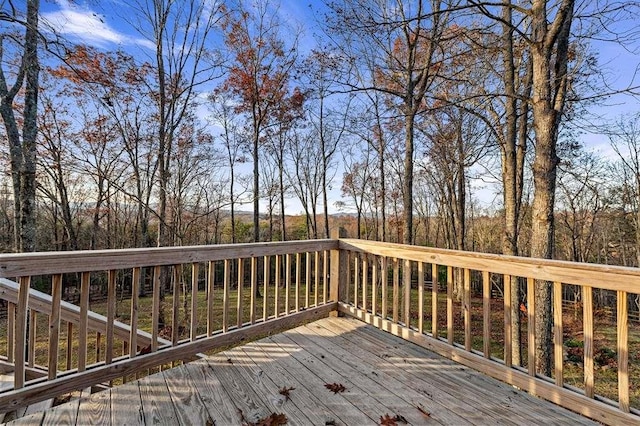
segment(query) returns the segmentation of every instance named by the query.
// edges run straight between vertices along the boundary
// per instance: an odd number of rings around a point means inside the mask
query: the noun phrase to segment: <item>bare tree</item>
[[[13,7],[4,10],[6,3],[2,4],[3,10],[0,19],[21,24],[24,28],[24,35],[14,50],[19,55],[17,69],[7,70],[4,66],[15,62],[7,60],[5,56],[8,42],[17,40],[9,33],[0,33],[0,106],[0,110],[10,148],[11,172],[14,201],[14,225],[15,237],[14,250],[26,252],[34,251],[36,242],[36,159],[38,126],[37,117],[40,66],[38,56],[39,36],[38,32],[39,0],[26,0],[26,11],[22,12]],[[15,98],[24,89],[24,107],[16,109]],[[15,76],[12,84],[7,80],[11,75]]]
[[[394,99],[396,108],[403,121],[404,142],[403,211],[404,218],[403,241],[408,244],[413,242],[413,190],[415,122],[419,112],[425,109],[425,96],[437,80],[439,64],[448,55],[442,41],[453,34],[446,35],[450,14],[448,8],[451,2],[421,0],[413,2],[399,0],[392,3],[380,0],[358,0],[354,1],[335,1],[328,4],[332,12],[329,26],[336,48],[345,58],[344,63],[350,67],[341,82],[351,90],[359,91],[368,90],[380,91]],[[359,73],[363,67],[372,71],[372,80],[353,78],[353,73]]]

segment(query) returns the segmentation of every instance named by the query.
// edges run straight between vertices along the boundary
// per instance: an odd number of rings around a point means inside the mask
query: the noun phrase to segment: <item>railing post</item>
[[[343,300],[347,291],[346,287],[347,283],[347,269],[348,269],[346,253],[338,248],[331,251],[330,266],[330,300],[339,302]],[[346,232],[344,228],[332,229],[331,238],[335,240],[346,237]],[[338,316],[338,311],[333,311],[330,316]]]

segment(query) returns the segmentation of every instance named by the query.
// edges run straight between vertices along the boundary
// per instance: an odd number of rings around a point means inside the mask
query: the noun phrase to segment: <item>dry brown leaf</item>
[[[325,384],[325,387],[331,391],[335,394],[344,392],[346,389],[344,386],[344,385],[337,383],[333,383],[329,384]]]
[[[398,424],[394,417],[391,417],[388,413],[383,416],[380,417],[380,425],[383,426],[398,426]]]
[[[286,399],[286,401],[290,400],[290,391],[295,390],[295,389],[296,388],[292,387],[287,388],[286,386],[279,390],[279,394],[283,395]]]

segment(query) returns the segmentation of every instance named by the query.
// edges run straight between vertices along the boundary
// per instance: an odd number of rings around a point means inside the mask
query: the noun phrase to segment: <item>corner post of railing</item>
[[[332,301],[337,302],[344,300],[347,289],[347,253],[339,248],[339,238],[346,238],[346,232],[344,228],[340,227],[332,230],[331,237],[338,245],[335,249],[331,250],[330,261],[330,297]],[[330,316],[338,316],[338,311],[333,311]]]

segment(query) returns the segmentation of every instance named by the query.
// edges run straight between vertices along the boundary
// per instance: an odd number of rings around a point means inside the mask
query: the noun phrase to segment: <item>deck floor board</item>
[[[291,425],[379,425],[381,416],[400,416],[412,424],[535,425],[597,425],[583,417],[525,393],[356,320],[343,318],[327,318],[261,340],[227,350],[218,354],[53,408],[43,414],[24,417],[17,424],[105,424],[105,418],[113,425],[140,424],[170,424],[235,425],[264,418],[272,413],[285,413]],[[347,390],[335,394],[325,387],[325,383],[342,383]],[[279,391],[284,387],[292,388],[288,401]]]

